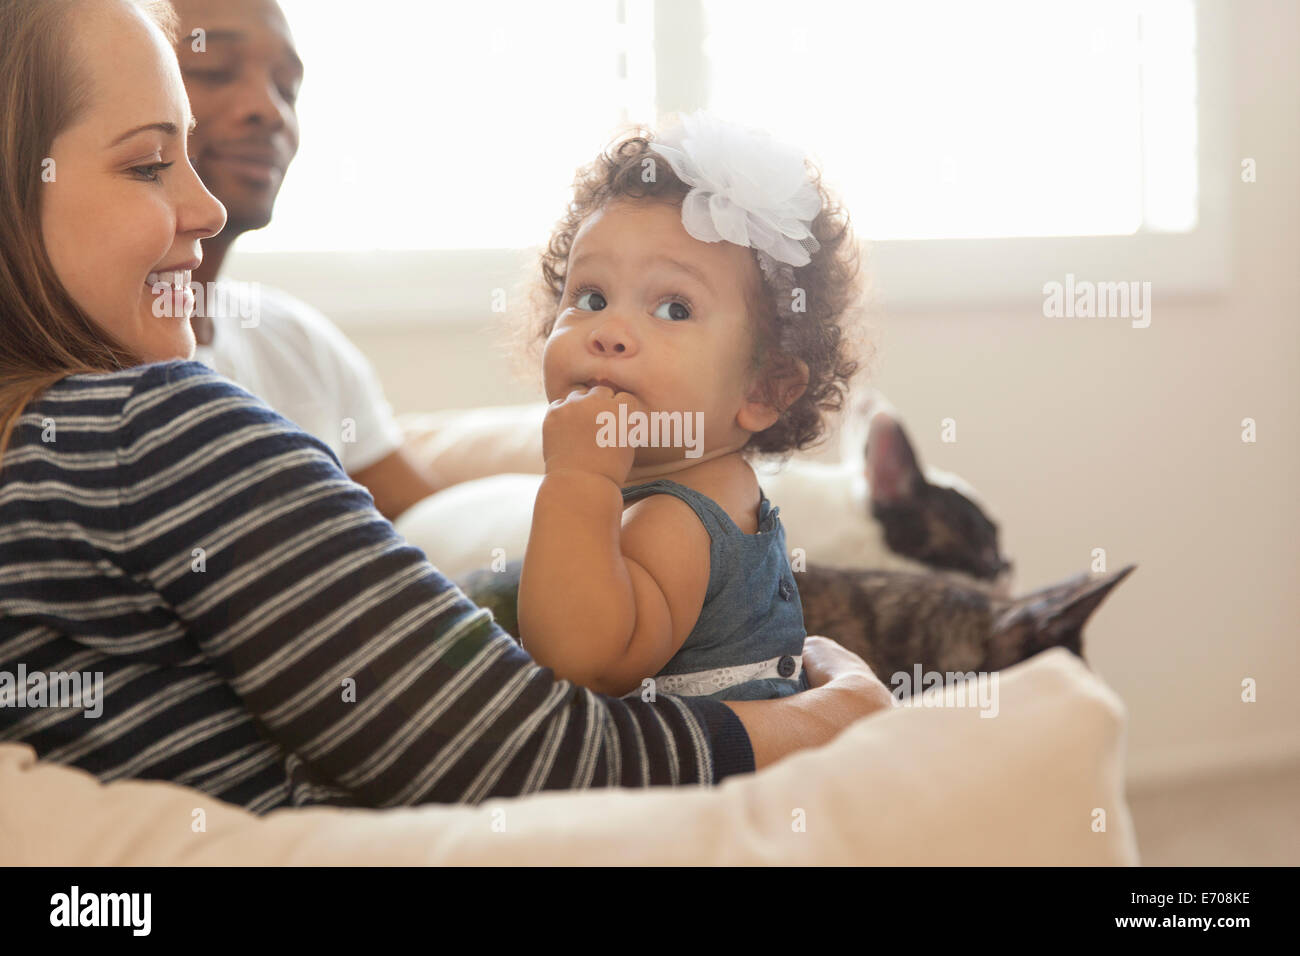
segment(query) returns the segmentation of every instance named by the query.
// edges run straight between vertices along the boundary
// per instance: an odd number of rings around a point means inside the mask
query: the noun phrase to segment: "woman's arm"
[[[347,478],[326,446],[295,428],[241,389],[195,363],[145,366],[122,407],[117,516],[121,543],[113,557],[126,572],[115,587],[132,589],[139,631],[110,652],[147,661],[175,660],[148,680],[155,686],[174,673],[168,710],[159,690],[148,700],[172,747],[204,747],[213,718],[246,714],[287,753],[306,762],[313,780],[369,806],[467,802],[553,789],[711,783],[755,768],[744,720],[755,722],[757,748],[766,756],[787,752],[803,729],[812,744],[822,742],[825,720],[808,721],[802,707],[775,700],[741,717],[721,702],[660,695],[655,702],[606,698],[560,679],[534,661],[382,519],[365,490]],[[208,675],[219,676],[218,713],[199,711],[200,699],[180,692],[213,686]],[[133,688],[106,697],[102,734]],[[844,694],[823,689],[804,696],[835,702]],[[794,732],[777,732],[783,712],[793,717]]]
[[[364,488],[347,479],[326,446],[291,425],[239,388],[194,363],[146,366],[124,406],[119,472],[123,579],[156,593],[158,610],[139,622],[142,629],[173,628],[230,691],[230,696],[282,749],[306,762],[311,778],[368,806],[466,802],[552,789],[704,783],[754,769],[744,725],[722,704],[661,696],[656,702],[609,700],[543,669],[380,517]],[[179,669],[175,681],[193,680],[194,670]]]

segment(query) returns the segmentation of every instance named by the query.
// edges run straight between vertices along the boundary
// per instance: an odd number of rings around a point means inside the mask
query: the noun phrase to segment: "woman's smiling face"
[[[753,342],[746,291],[762,288],[751,250],[728,242],[706,243],[689,236],[682,224],[680,206],[668,202],[617,200],[589,215],[576,234],[570,251],[563,298],[543,355],[544,383],[548,401],[559,400],[575,389],[598,382],[611,383],[637,397],[648,411],[703,413],[704,452],[743,445],[761,424],[747,398],[751,388]],[[637,465],[682,459],[683,449],[642,448],[637,451]]]
[[[43,184],[41,212],[44,243],[57,276],[74,300],[92,320],[146,362],[192,357],[195,343],[189,319],[195,299],[185,288],[202,257],[200,240],[217,234],[225,224],[225,210],[203,185],[187,159],[187,141],[192,118],[174,53],[162,31],[135,9],[119,0],[90,4],[78,18],[69,49],[85,82],[86,104],[77,119],[54,140],[51,153],[53,179]],[[174,291],[154,292],[156,282]]]

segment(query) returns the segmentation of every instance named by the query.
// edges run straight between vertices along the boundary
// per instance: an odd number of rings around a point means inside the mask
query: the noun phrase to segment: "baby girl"
[[[740,700],[786,696],[808,687],[800,658],[806,631],[779,513],[762,492],[750,459],[808,448],[823,435],[823,415],[839,408],[855,367],[840,323],[859,295],[856,249],[845,212],[833,201],[802,154],[762,133],[696,113],[662,136],[643,131],[624,137],[578,174],[574,198],[543,254],[537,329],[548,408],[544,424],[545,476],[538,491],[519,590],[520,638],[532,658],[566,678],[612,696],[656,692]]]

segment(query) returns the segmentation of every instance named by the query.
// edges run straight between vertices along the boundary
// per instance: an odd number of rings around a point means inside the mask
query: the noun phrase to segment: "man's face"
[[[303,72],[286,20],[274,0],[173,0],[181,21],[177,54],[198,127],[190,139],[190,160],[206,185],[228,209],[230,236],[268,225],[287,167],[298,149],[299,133],[295,104]]]

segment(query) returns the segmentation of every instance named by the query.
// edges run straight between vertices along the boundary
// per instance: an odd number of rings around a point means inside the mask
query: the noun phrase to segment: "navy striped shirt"
[[[652,702],[608,698],[559,679],[538,664],[379,516],[367,491],[347,478],[332,452],[234,384],[194,362],[168,362],[61,380],[25,409],[0,469],[0,675],[102,672],[102,716],[88,718],[83,710],[0,699],[0,740],[29,743],[42,759],[84,768],[106,782],[130,777],[182,783],[260,814],[280,806],[322,803],[379,807],[435,802],[466,803],[545,790],[712,783],[755,768],[749,740],[736,714],[720,702],[662,696]]]

